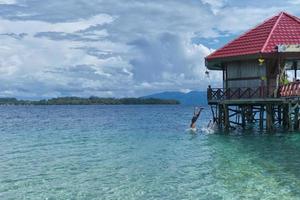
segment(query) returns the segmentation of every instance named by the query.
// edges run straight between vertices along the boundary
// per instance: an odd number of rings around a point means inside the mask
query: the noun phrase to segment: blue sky
[[[283,11],[300,16],[300,0],[285,1],[271,0],[262,1],[254,0],[250,1],[228,0],[98,0],[0,0],[0,96],[14,96],[20,98],[45,98],[61,96],[95,96],[112,97],[139,96],[164,91],[178,91],[205,90],[208,84],[220,85],[221,75],[217,73],[211,73],[210,78],[205,77],[204,57],[214,50],[248,29],[267,18]]]

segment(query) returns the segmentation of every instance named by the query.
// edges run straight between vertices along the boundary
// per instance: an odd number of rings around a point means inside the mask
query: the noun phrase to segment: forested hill
[[[31,100],[19,100],[15,98],[0,98],[0,105],[145,105],[160,104],[167,105],[171,105],[180,104],[180,102],[176,100],[169,99],[147,98],[106,98],[92,97],[88,98],[74,97],[59,97],[61,98],[56,98],[40,100],[35,101]]]

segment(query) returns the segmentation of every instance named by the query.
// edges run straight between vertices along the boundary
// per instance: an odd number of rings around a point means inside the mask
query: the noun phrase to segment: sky
[[[14,97],[26,99],[36,99],[66,96],[74,96],[87,97],[91,96],[108,97],[137,97],[163,91],[178,91],[187,92],[193,90],[206,90],[208,83],[216,87],[221,85],[222,75],[217,72],[211,72],[209,78],[205,74],[205,66],[204,57],[215,50],[267,18],[277,14],[281,11],[285,11],[300,17],[300,0],[253,0],[249,1],[235,0],[68,0],[0,0],[0,97]]]

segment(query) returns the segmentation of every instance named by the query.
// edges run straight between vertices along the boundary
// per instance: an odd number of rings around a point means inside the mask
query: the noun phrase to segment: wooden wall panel
[[[264,65],[260,66],[257,60],[252,60],[248,61],[244,61],[232,62],[228,63],[227,68],[227,74],[228,88],[238,87],[236,88],[245,87],[249,87],[253,88],[258,87],[261,85],[261,78],[262,76],[266,76],[266,66]]]

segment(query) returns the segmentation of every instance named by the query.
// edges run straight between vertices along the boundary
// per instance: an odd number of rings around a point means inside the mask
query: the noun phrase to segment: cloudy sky
[[[204,57],[214,50],[266,18],[283,11],[300,16],[300,0],[288,0],[284,1],[274,0],[251,0],[247,1],[233,0],[0,0],[0,96],[11,96],[30,99],[63,96],[96,96],[111,97],[139,96],[164,91],[178,91],[205,90],[208,84],[219,85],[221,78],[219,73],[212,73],[208,79],[205,75]]]

